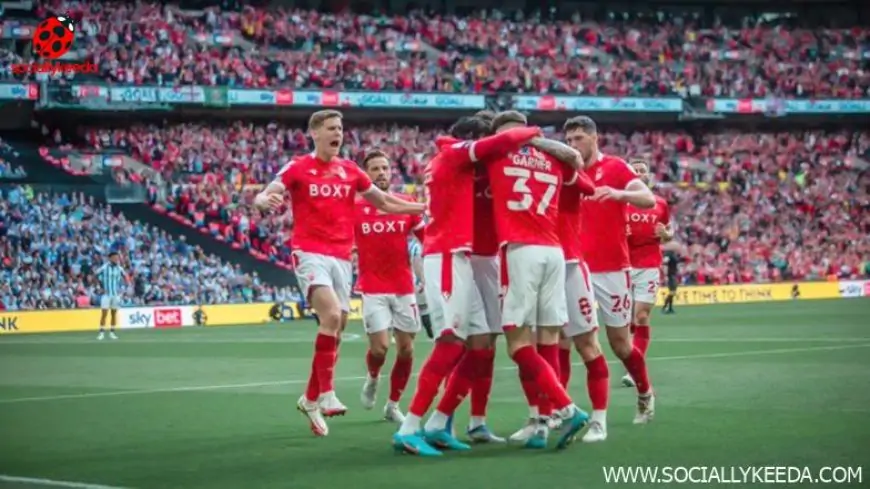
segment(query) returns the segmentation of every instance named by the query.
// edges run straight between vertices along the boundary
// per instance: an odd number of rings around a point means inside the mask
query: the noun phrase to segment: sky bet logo
[[[131,326],[147,327],[151,325],[151,319],[153,315],[139,312],[137,312],[130,315],[129,318]]]

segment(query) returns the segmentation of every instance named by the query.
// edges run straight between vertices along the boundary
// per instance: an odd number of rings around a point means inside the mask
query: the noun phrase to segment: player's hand
[[[660,239],[666,239],[668,236],[668,232],[666,226],[662,223],[657,223],[655,227],[655,235]]]
[[[624,197],[624,193],[622,191],[606,186],[596,187],[595,192],[591,198],[591,200],[601,202],[612,200],[615,201],[623,201]]]
[[[266,195],[261,193],[256,196],[254,200],[254,205],[260,209],[263,210],[275,209],[282,205],[284,200],[283,196],[279,194],[270,194]]]

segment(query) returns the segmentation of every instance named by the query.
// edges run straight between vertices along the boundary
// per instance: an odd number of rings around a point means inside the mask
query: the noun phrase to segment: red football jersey
[[[448,137],[440,137],[435,141],[440,150],[428,163],[424,170],[424,181],[427,205],[427,222],[423,247],[423,255],[457,252],[462,251],[471,251],[473,242],[474,206],[475,141],[462,141]]]
[[[488,168],[494,203],[494,211],[500,246],[509,243],[561,247],[557,229],[559,208],[560,191],[563,183],[574,183],[576,171],[553,157],[530,146],[525,146],[519,150],[489,163]]]
[[[581,227],[581,201],[583,196],[578,185],[572,185],[563,187],[559,201],[558,232],[565,257],[566,262],[571,262],[573,263],[582,261],[582,255],[580,231]]]
[[[499,244],[494,217],[492,192],[490,186],[487,170],[481,167],[477,167],[475,172],[474,181],[474,230],[472,250],[472,255],[485,256],[497,256],[499,248]]]
[[[584,199],[581,208],[582,219],[581,240],[581,251],[590,271],[594,273],[616,272],[630,268],[629,254],[627,240],[627,223],[628,204],[611,200],[600,202]],[[597,160],[584,170],[597,186],[607,186],[622,191],[634,180],[639,180],[635,172],[623,159],[613,156],[599,154]]]
[[[337,158],[329,162],[323,161],[311,154],[307,154],[293,159],[278,172],[277,177],[289,193],[295,222],[292,239],[293,246],[296,250],[326,255],[345,260],[350,260],[353,246],[354,233],[355,201],[357,193],[364,193],[372,190],[372,183],[369,177],[352,161]]]
[[[415,292],[408,245],[408,237],[423,225],[421,216],[387,214],[379,210],[363,199],[358,199],[357,206],[355,232],[359,268],[358,285],[361,292],[367,294],[386,294],[407,295]],[[409,197],[397,195],[397,197],[412,201]]]
[[[668,226],[670,222],[670,217],[668,203],[662,198],[656,195],[656,206],[650,209],[639,209],[632,206],[628,206],[628,242],[631,267],[639,269],[648,268],[661,268],[662,260],[661,241],[655,233],[655,228],[658,223]]]

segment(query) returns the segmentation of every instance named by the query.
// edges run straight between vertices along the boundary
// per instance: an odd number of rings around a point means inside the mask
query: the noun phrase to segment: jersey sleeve
[[[476,153],[476,141],[461,141],[444,147],[442,151],[443,157],[443,161],[450,165],[457,166],[467,166],[479,160]]]
[[[278,181],[284,185],[284,187],[288,189],[292,187],[295,180],[296,172],[295,170],[296,166],[296,161],[292,159],[280,169],[276,175],[276,181]]]
[[[670,209],[668,203],[664,199],[660,199],[660,203],[662,207],[662,217],[661,221],[664,225],[669,226],[671,222],[671,218]]]
[[[372,189],[373,185],[372,181],[368,175],[361,169],[355,164],[353,164],[354,171],[356,175],[356,193],[365,193]]]
[[[625,162],[619,159],[617,163],[611,165],[612,176],[612,180],[611,182],[613,187],[619,190],[625,190],[632,181],[638,179],[636,172]]]

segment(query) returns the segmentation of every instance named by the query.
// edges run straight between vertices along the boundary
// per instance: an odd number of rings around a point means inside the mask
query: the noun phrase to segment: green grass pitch
[[[611,361],[612,388],[608,441],[595,445],[576,444],[566,451],[530,452],[511,446],[487,446],[433,460],[394,454],[388,441],[395,428],[380,420],[380,407],[366,412],[359,405],[366,344],[359,336],[344,341],[336,374],[338,395],[350,408],[349,416],[331,420],[329,437],[316,440],[294,407],[308,374],[314,328],[311,322],[253,326],[122,331],[120,342],[95,342],[95,333],[1,337],[0,352],[0,487],[35,487],[34,482],[11,482],[10,476],[146,489],[357,488],[400,489],[462,487],[485,489],[541,486],[584,489],[604,487],[603,466],[810,466],[862,466],[865,488],[870,472],[870,301],[863,299],[685,307],[672,316],[654,315],[649,367],[658,396],[656,421],[647,426],[632,426],[635,392],[618,386],[623,369]],[[490,407],[489,422],[497,433],[507,436],[521,425],[527,412],[513,367],[501,348]],[[571,392],[580,405],[587,408],[584,367],[575,365]],[[431,345],[424,337],[417,345],[418,367]],[[467,403],[458,412],[457,427],[465,426]],[[353,323],[348,333],[362,334],[360,323]],[[405,408],[413,390],[413,379],[402,403]]]

